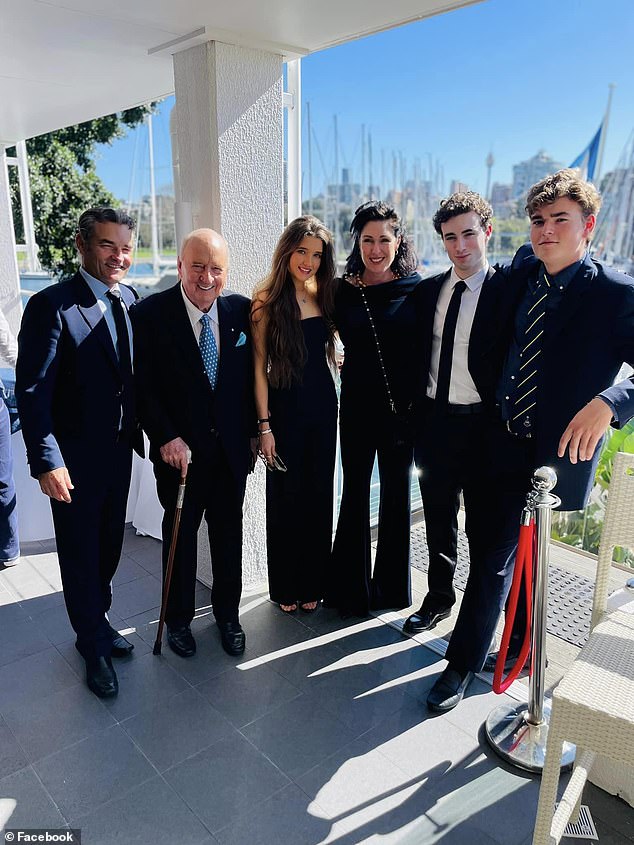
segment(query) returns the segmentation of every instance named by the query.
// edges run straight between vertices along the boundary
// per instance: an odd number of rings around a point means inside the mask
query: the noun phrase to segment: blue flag
[[[595,172],[603,127],[603,120],[596,133],[588,145],[570,165],[571,168],[580,168],[582,177],[588,180],[592,180]]]

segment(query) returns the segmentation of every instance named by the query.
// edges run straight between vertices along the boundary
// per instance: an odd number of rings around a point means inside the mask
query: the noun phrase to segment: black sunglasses
[[[287,467],[279,455],[272,456],[272,463],[270,463],[266,457],[262,452],[258,452],[258,455],[265,465],[267,470],[272,472],[276,470],[283,472],[287,472]]]

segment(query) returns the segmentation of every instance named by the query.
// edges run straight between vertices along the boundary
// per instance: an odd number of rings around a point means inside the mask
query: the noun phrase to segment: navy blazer
[[[575,414],[598,394],[610,400],[616,409],[619,418],[612,424],[619,429],[634,416],[634,379],[628,378],[614,385],[614,381],[624,361],[634,367],[634,279],[587,257],[568,285],[565,294],[552,319],[545,323],[537,401],[540,412],[537,416],[535,429],[536,465],[551,465],[559,475],[555,492],[562,500],[562,510],[576,510],[584,507],[593,484],[601,443],[597,447],[592,460],[571,464],[567,455],[561,459],[556,456],[560,438]],[[527,278],[536,275],[540,263],[533,260],[528,271],[510,271],[509,290],[515,306],[520,302],[526,291]]]
[[[478,301],[470,334],[468,350],[468,368],[477,390],[483,402],[493,407],[495,399],[495,391],[501,372],[508,339],[509,314],[514,300],[505,295],[506,276],[491,267],[485,278]],[[416,406],[420,408],[426,398],[432,349],[434,320],[437,302],[443,285],[449,277],[451,269],[423,280],[412,295],[417,308],[419,331],[419,371],[417,375]]]
[[[106,321],[93,293],[78,271],[71,279],[50,286],[32,296],[25,307],[18,339],[19,354],[16,369],[16,396],[30,470],[34,477],[56,468],[97,461],[100,442],[114,442],[118,434],[122,413],[123,382],[117,356]],[[133,288],[120,284],[121,298],[129,308],[137,297]],[[135,448],[142,453],[142,442],[136,441]]]
[[[250,299],[235,293],[224,293],[217,299],[220,333],[218,378],[216,388],[212,390],[205,372],[200,352],[182,296],[180,282],[167,290],[150,296],[136,304],[130,313],[134,328],[136,384],[141,423],[151,442],[150,457],[156,463],[161,462],[160,447],[176,437],[182,438],[192,451],[194,462],[197,452],[208,451],[212,428],[219,435],[235,478],[242,484],[251,467],[250,437],[254,432],[256,418],[253,394],[253,367],[250,331]]]

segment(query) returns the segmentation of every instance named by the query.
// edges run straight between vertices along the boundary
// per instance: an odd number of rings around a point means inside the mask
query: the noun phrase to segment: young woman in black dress
[[[371,201],[358,208],[351,224],[354,245],[335,299],[335,322],[345,349],[341,389],[340,438],[343,473],[343,491],[331,563],[327,578],[325,604],[339,608],[344,615],[366,616],[370,609],[404,608],[410,604],[409,544],[410,526],[410,476],[413,459],[413,438],[407,430],[406,419],[411,411],[415,388],[418,341],[416,314],[411,294],[422,279],[416,271],[417,257],[394,209],[382,202]],[[370,486],[375,457],[379,457],[380,497],[377,551],[373,570],[371,562],[370,507]]]
[[[333,321],[335,260],[332,234],[313,216],[303,216],[290,223],[282,234],[274,253],[271,272],[255,290],[251,311],[255,374],[255,401],[258,418],[259,449],[267,464],[267,551],[270,598],[285,612],[316,610],[323,595],[324,572],[331,552],[333,513],[333,480],[336,445],[337,401],[333,377],[334,355]]]

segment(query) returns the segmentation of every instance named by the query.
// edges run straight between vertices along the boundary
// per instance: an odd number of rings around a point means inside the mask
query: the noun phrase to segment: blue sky
[[[458,179],[483,192],[486,186],[485,158],[491,149],[495,158],[492,181],[511,182],[512,164],[530,157],[541,149],[568,165],[593,137],[605,110],[609,83],[616,83],[604,160],[603,172],[615,166],[634,127],[634,61],[634,3],[630,0],[491,0],[314,54],[302,60],[302,101],[310,101],[313,130],[318,142],[313,145],[313,192],[332,179],[334,166],[333,115],[337,114],[340,141],[339,165],[350,167],[358,180],[361,163],[361,124],[372,134],[374,182],[380,182],[382,149],[391,175],[393,154],[405,156],[410,171],[417,156],[426,167],[430,155],[443,166],[445,191],[451,179]],[[141,129],[102,151],[97,170],[111,190],[121,199],[133,198],[148,191],[146,128]],[[168,119],[173,97],[163,103],[155,123],[156,187],[171,183]],[[305,132],[303,167],[307,166]],[[135,146],[137,165],[132,168]]]

